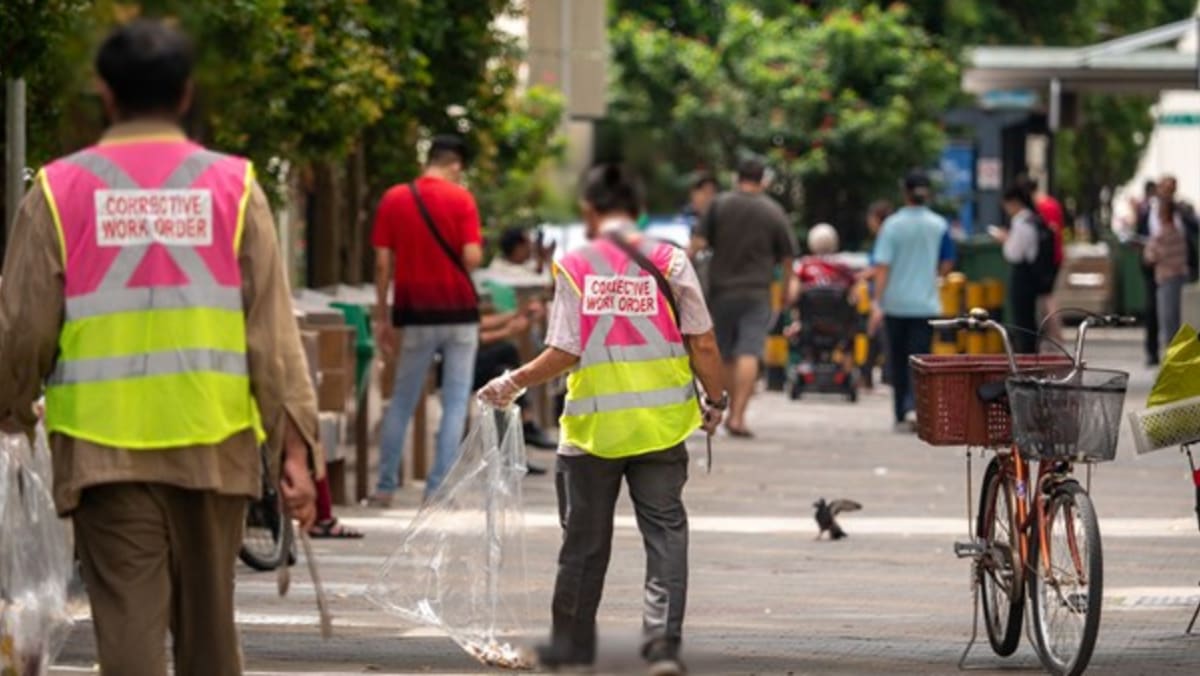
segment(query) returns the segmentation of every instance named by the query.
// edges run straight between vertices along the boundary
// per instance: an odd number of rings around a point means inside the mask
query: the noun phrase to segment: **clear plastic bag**
[[[510,668],[529,668],[533,661],[513,640],[525,632],[530,606],[525,578],[526,568],[522,480],[527,472],[520,411],[514,406],[502,411],[484,406],[460,449],[460,457],[430,501],[420,510],[402,536],[402,542],[383,567],[377,580],[368,588],[368,597],[387,611],[413,623],[442,629],[470,655],[486,664]]]
[[[44,432],[39,428],[33,444],[23,435],[0,435],[0,676],[44,676],[68,636],[72,622],[68,608],[67,589],[73,565],[73,560],[65,522],[56,515],[51,492],[50,457]]]

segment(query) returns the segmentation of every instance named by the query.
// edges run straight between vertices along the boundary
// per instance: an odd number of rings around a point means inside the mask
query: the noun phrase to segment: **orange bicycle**
[[[1090,486],[1091,464],[1114,459],[1128,373],[1083,367],[1084,339],[1089,328],[1130,323],[1130,318],[1090,315],[1079,326],[1074,357],[1014,355],[1005,326],[989,318],[986,311],[973,309],[967,317],[929,322],[938,330],[997,331],[1003,340],[1006,355],[913,356],[920,438],[934,445],[967,445],[969,541],[954,544],[957,557],[973,559],[972,575],[975,603],[974,630],[958,666],[963,667],[978,635],[980,608],[991,647],[998,656],[1009,656],[1017,649],[1028,599],[1031,634],[1038,657],[1050,673],[1074,676],[1085,671],[1093,652],[1099,628],[1103,590],[1103,564],[1099,524],[1087,489],[1073,475],[1075,464],[1086,464]],[[971,518],[971,447],[995,451],[984,474],[977,513]]]

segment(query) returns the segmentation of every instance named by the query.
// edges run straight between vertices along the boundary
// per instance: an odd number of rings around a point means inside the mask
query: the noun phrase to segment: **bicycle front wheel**
[[[1019,533],[1016,508],[1017,497],[1012,485],[1005,478],[999,457],[994,457],[989,463],[983,479],[977,523],[977,535],[982,546],[982,556],[976,561],[976,575],[989,642],[996,654],[1003,657],[1011,655],[1019,645],[1025,600],[1023,579],[1017,553]]]
[[[1048,500],[1032,546],[1030,593],[1037,651],[1044,666],[1052,673],[1067,676],[1077,676],[1085,671],[1093,652],[1099,628],[1103,595],[1103,568],[1100,532],[1094,507],[1086,491],[1076,482],[1070,481],[1056,488]]]

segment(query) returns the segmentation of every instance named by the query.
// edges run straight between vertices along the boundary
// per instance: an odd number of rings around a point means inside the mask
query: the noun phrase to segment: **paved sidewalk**
[[[971,630],[969,563],[953,558],[953,542],[966,536],[966,474],[963,449],[926,447],[914,437],[891,432],[890,393],[880,389],[854,404],[815,398],[793,403],[771,392],[756,399],[749,421],[759,436],[751,441],[717,438],[712,475],[703,472],[703,442],[693,444],[693,474],[686,493],[693,524],[691,585],[685,656],[694,674],[952,674]],[[1097,468],[1092,493],[1102,520],[1105,563],[1105,605],[1099,642],[1089,674],[1200,674],[1200,636],[1186,636],[1183,631],[1200,596],[1200,540],[1187,461],[1173,450],[1137,458],[1127,429],[1116,462]],[[361,596],[417,505],[419,490],[409,487],[397,508],[384,513],[342,509],[346,522],[367,532],[366,540],[317,543],[333,603],[338,637],[327,643],[320,640],[305,571],[296,568],[291,598],[274,598],[274,576],[241,571],[238,596],[247,667],[254,673],[486,673],[438,633],[405,625],[375,609]],[[643,556],[627,500],[623,497],[615,549],[602,611],[602,673],[635,673]],[[529,576],[535,611],[547,613],[558,539],[551,476],[527,479]],[[1154,375],[1140,365],[1140,334],[1132,331],[1101,333],[1089,347],[1089,362],[1133,372],[1128,409],[1141,407]],[[842,520],[851,537],[841,542],[816,541],[811,504],[817,497],[857,499],[866,509]],[[970,662],[985,673],[1042,670],[1026,640],[1014,658],[993,657],[984,638]],[[89,623],[81,622],[54,673],[87,673],[94,658]],[[984,464],[975,456],[973,476],[976,492]],[[530,619],[541,632],[546,614]],[[550,456],[534,452],[544,465]]]

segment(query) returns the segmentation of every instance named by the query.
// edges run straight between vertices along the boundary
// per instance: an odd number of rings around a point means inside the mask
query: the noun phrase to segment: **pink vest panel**
[[[242,285],[236,247],[240,208],[248,188],[249,162],[243,158],[215,153],[188,141],[151,141],[96,145],[45,166],[45,179],[59,217],[65,249],[65,289],[70,320],[72,298],[122,290],[172,287],[223,288],[227,295]]]
[[[566,255],[560,262],[560,266],[584,296],[588,295],[586,284],[588,275],[600,277],[641,277],[648,281],[657,299],[657,314],[644,317],[657,329],[659,339],[671,344],[683,344],[682,336],[671,314],[670,305],[659,289],[653,277],[608,239],[599,238],[579,250]],[[603,346],[634,346],[646,344],[648,339],[635,325],[631,317],[616,313],[604,341]],[[642,239],[630,241],[667,277],[674,249],[669,244]],[[581,313],[581,344],[586,346],[590,345],[593,334],[604,315]]]

